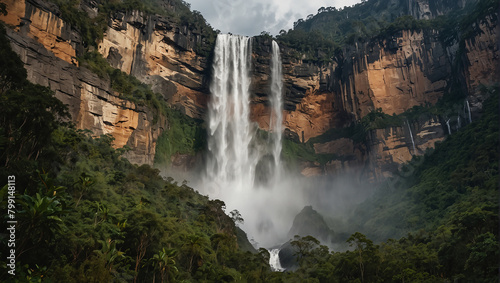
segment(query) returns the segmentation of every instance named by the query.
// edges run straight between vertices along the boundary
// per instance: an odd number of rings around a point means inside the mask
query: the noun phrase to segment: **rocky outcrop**
[[[167,125],[164,118],[158,117],[157,122],[153,124],[155,113],[149,109],[119,98],[117,93],[112,90],[109,82],[98,77],[87,69],[75,66],[74,55],[78,45],[72,38],[78,39],[78,35],[57,16],[45,9],[44,2],[32,1],[14,1],[8,3],[8,18],[0,18],[11,25],[15,25],[13,30],[7,30],[13,50],[20,55],[28,74],[28,78],[31,82],[50,87],[55,93],[57,98],[67,105],[73,121],[78,129],[90,129],[94,136],[108,134],[114,137],[114,147],[120,148],[126,145],[132,149],[124,154],[132,163],[145,164],[153,164],[155,152],[156,139]]]
[[[112,66],[136,77],[146,83],[152,85],[153,90],[163,95],[167,102],[179,109],[187,115],[194,118],[203,118],[206,107],[208,89],[207,66],[207,58],[199,55],[193,50],[195,46],[203,44],[203,38],[199,31],[194,31],[185,26],[181,26],[160,16],[146,16],[139,12],[134,11],[130,13],[120,12],[114,13],[109,26],[102,41],[99,45],[98,50],[108,61]]]
[[[52,11],[58,11],[57,6],[42,1],[32,0],[5,0],[4,2],[7,6],[8,15],[0,16],[0,20],[9,25],[14,27],[14,29],[24,35],[34,39],[57,57],[71,64],[77,65],[76,56],[76,52],[77,48],[81,48],[80,44],[81,42],[80,35],[76,32],[66,23]]]
[[[83,54],[84,47],[79,33],[60,18],[61,13],[56,5],[40,0],[6,0],[8,14],[0,19],[16,32],[8,32],[14,48],[25,64],[30,81],[49,87],[56,92],[56,96],[69,107],[73,122],[81,129],[90,129],[95,136],[109,134],[114,137],[114,146],[118,148],[126,145],[132,148],[125,155],[132,163],[153,165],[157,137],[169,126],[165,118],[152,110],[121,99],[110,87],[109,81],[100,78],[84,68],[78,68],[76,57]],[[151,85],[154,91],[162,94],[166,101],[189,116],[196,118],[204,118],[208,91],[206,74],[207,58],[196,54],[194,48],[207,43],[200,32],[159,16],[146,16],[136,11],[128,13],[115,11],[110,20],[108,30],[97,48],[112,66],[137,77],[142,81]],[[99,6],[93,1],[82,1],[79,7],[91,17],[97,17]],[[175,166],[186,167],[176,157]],[[167,9],[172,9],[166,0]]]
[[[331,76],[336,64],[332,62],[329,66],[321,66],[295,59],[291,54],[291,50],[282,48],[282,62],[284,81],[284,111],[283,116],[284,126],[299,137],[300,141],[305,142],[311,137],[317,136],[332,128],[341,126],[342,109],[335,102],[336,97],[333,92],[326,90],[326,78]],[[270,91],[270,81],[271,39],[258,37],[253,39],[253,66],[254,70],[252,80],[251,91],[254,95],[251,116],[252,120],[258,122],[260,128],[267,130],[269,121],[270,106],[267,96]]]
[[[451,63],[442,44],[438,41],[437,34],[412,31],[403,31],[393,37],[379,41],[373,41],[363,46],[346,50],[340,67],[332,79],[332,90],[340,95],[345,110],[356,120],[360,119],[373,110],[381,108],[384,113],[391,114],[399,114],[417,105],[434,104],[442,95],[446,89],[451,72]]]

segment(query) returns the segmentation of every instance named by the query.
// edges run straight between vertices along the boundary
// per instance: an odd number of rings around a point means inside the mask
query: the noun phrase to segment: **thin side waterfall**
[[[458,115],[457,122],[457,129],[460,129],[461,128],[461,124],[460,115]]]
[[[466,106],[468,113],[469,123],[472,123],[471,115],[470,106],[468,100],[466,100]]]
[[[225,35],[218,35],[214,53],[213,72],[213,79],[210,86],[211,100],[208,106],[209,123],[208,134],[208,149],[211,154],[207,166],[207,176],[217,184],[224,186],[229,182],[237,190],[248,186],[252,187],[254,180],[255,166],[259,160],[252,154],[250,146],[255,129],[251,124],[249,118],[250,111],[249,102],[250,71],[251,63],[251,43],[250,38],[241,36]],[[217,190],[220,188],[212,188]]]
[[[449,135],[451,135],[451,130],[449,122],[450,122],[450,120],[449,118],[446,122],[446,123],[448,130]]]
[[[270,256],[269,263],[272,270],[272,271],[283,272],[284,270],[281,265],[279,255],[279,249],[271,249],[270,251],[269,249]]]
[[[274,178],[275,180],[279,179],[281,164],[280,160],[282,147],[282,124],[283,116],[282,118],[283,105],[282,96],[283,80],[281,59],[279,45],[273,39],[272,44],[271,78],[271,89],[270,102],[272,107],[272,111],[270,117],[270,129],[272,140],[272,154],[274,158],[274,162],[275,174]]]
[[[413,151],[414,153],[412,154],[416,155],[416,149],[414,139],[412,133],[411,128],[409,124],[408,119],[406,122],[408,127],[412,143],[413,147]]]

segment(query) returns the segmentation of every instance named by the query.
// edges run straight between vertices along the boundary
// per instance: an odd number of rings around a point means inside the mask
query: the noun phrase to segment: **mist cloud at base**
[[[297,173],[283,172],[279,174],[279,180],[272,180],[266,185],[251,187],[240,186],[240,184],[230,183],[223,184],[214,182],[208,183],[201,178],[191,181],[190,185],[202,194],[207,195],[212,199],[220,199],[226,203],[226,214],[235,209],[239,211],[245,222],[239,225],[248,235],[249,239],[259,247],[270,248],[281,244],[289,240],[287,236],[295,217],[305,206],[312,205],[314,209],[320,213],[326,218],[345,219],[355,206],[371,195],[373,191],[372,186],[349,175],[321,177],[305,177]],[[334,232],[339,231],[334,227],[330,227]]]

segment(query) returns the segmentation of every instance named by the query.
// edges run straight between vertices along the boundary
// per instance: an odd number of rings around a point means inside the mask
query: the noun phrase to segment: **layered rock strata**
[[[119,98],[117,93],[112,90],[109,82],[98,77],[87,69],[78,67],[75,60],[76,51],[79,47],[79,35],[48,9],[54,7],[39,1],[7,1],[8,16],[0,19],[13,27],[13,30],[7,30],[13,50],[18,53],[25,66],[30,81],[50,88],[55,91],[56,97],[68,106],[73,121],[78,129],[90,129],[94,136],[108,134],[114,137],[114,147],[120,148],[126,145],[132,149],[124,154],[132,163],[143,164],[153,164],[155,152],[156,141],[159,135],[167,125],[165,119],[160,116],[154,124],[155,113],[149,109]]]

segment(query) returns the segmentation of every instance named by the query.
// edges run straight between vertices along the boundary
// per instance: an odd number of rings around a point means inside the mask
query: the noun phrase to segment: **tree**
[[[74,187],[77,188],[80,194],[75,205],[75,209],[77,207],[80,202],[83,195],[94,185],[95,181],[93,180],[92,180],[91,176],[87,175],[86,173],[82,173],[80,176],[78,181],[76,183],[75,181]]]
[[[202,266],[203,260],[206,255],[205,249],[207,245],[207,242],[203,235],[196,234],[187,236],[185,240],[184,247],[187,252],[189,260],[189,265],[188,270],[190,273],[194,271],[199,267]]]
[[[354,247],[357,255],[360,273],[361,278],[361,282],[365,282],[365,265],[369,260],[373,260],[373,256],[375,258],[377,249],[373,244],[373,242],[364,235],[358,232],[356,232],[350,236],[346,242],[349,243],[349,246]]]
[[[244,223],[244,219],[242,217],[240,213],[236,208],[235,210],[234,210],[230,212],[230,216],[233,221],[235,224],[239,223],[243,224]]]
[[[162,248],[162,250],[155,254],[153,256],[150,260],[155,270],[160,273],[161,282],[169,282],[174,279],[178,271],[175,259],[177,255],[177,251],[174,249],[168,249]],[[155,280],[153,276],[153,283]]]
[[[310,256],[312,251],[317,247],[320,245],[320,241],[315,238],[314,237],[309,235],[310,236],[300,237],[299,235],[295,235],[294,240],[290,243],[295,250],[295,255],[300,265],[302,265],[304,260],[307,256]]]
[[[57,194],[57,192],[63,192],[66,188],[53,185],[53,180],[45,173],[43,174],[39,173],[39,183],[38,193],[31,195],[26,193],[19,196],[19,203],[21,207],[17,214],[19,221],[20,239],[20,243],[17,256],[19,257],[29,250],[40,248],[40,245],[46,247],[54,239],[56,235],[62,231],[64,225],[61,217],[68,213],[63,202],[64,197],[61,193]]]

